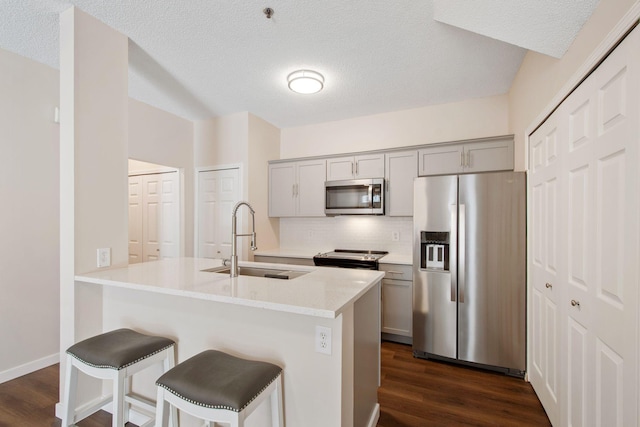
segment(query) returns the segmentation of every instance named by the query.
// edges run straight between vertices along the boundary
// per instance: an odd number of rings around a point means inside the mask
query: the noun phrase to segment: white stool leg
[[[173,346],[167,350],[167,357],[164,359],[163,364],[164,371],[165,373],[175,366],[175,346]],[[171,427],[178,427],[178,423],[177,410],[173,405],[169,405],[170,419],[170,423]],[[158,406],[161,400],[157,400],[157,404]],[[161,390],[163,390],[162,387],[157,387]]]
[[[166,416],[167,411],[171,405],[164,399],[165,390],[161,387],[158,386],[157,389],[156,412],[156,427],[168,427],[168,420]],[[175,411],[175,408],[171,407],[171,410]],[[177,427],[177,424],[175,424],[171,427]]]
[[[73,357],[67,354],[66,359],[65,388],[64,410],[63,412],[62,427],[68,427],[74,423],[77,388],[78,371],[73,362]]]
[[[284,427],[283,418],[283,408],[282,385],[282,375],[281,373],[276,381],[276,386],[272,393],[270,397],[271,408],[272,418],[272,427]]]
[[[124,427],[125,394],[126,368],[117,372],[116,378],[113,381],[113,410],[112,427]]]

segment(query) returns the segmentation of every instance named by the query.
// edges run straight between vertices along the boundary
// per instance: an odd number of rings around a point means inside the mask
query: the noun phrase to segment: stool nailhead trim
[[[241,412],[253,401],[281,375],[282,371],[267,384],[257,393],[241,408],[237,409],[222,405],[212,405],[204,404],[200,402],[194,401],[183,396],[179,393],[172,389],[162,384],[156,383],[157,386],[161,387],[170,392],[176,396],[190,403],[195,405],[212,409],[222,409],[231,411],[236,412]]]
[[[118,368],[114,366],[108,365],[96,365],[88,362],[78,357],[74,354],[67,351],[67,355],[68,354],[76,359],[89,366],[96,368],[106,368],[120,370],[126,368],[152,356],[161,352],[169,348],[174,346],[176,344],[172,344],[163,348],[139,358]]]

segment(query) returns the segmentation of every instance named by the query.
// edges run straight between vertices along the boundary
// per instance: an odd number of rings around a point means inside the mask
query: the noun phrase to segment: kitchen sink
[[[261,277],[288,280],[299,277],[308,273],[308,271],[292,270],[278,269],[257,267],[239,266],[238,269],[239,276],[244,276]],[[201,271],[225,274],[230,274],[230,267],[226,266],[217,267],[203,270]]]

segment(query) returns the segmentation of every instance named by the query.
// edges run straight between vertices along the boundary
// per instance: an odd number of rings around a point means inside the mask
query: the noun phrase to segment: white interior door
[[[161,177],[155,175],[146,175],[142,176],[143,190],[143,262],[160,259],[160,245],[162,221],[161,198]]]
[[[559,246],[561,242],[558,231],[566,229],[566,224],[559,224],[560,220],[566,218],[558,211],[559,184],[561,172],[558,159],[558,143],[561,138],[558,134],[557,114],[554,114],[530,137],[530,148],[531,228],[530,232],[531,244],[530,252],[531,266],[531,301],[530,322],[529,326],[532,352],[530,360],[529,378],[552,424],[559,425],[561,417],[560,404],[564,370],[561,365],[560,345],[563,340],[561,336],[564,330],[562,326],[560,305],[564,298],[565,286],[562,285],[560,277],[564,277],[561,271],[565,263],[558,260],[565,253]]]
[[[531,268],[531,382],[554,425],[571,426],[625,426],[638,425],[639,370],[638,295],[640,248],[640,167],[640,54],[640,29],[635,29],[558,108],[555,112],[530,139],[532,160],[530,182],[532,204],[530,234],[532,241]]]
[[[143,228],[142,223],[143,218],[142,211],[142,176],[129,176],[128,194],[128,200],[129,206],[128,210],[129,220],[129,263],[135,263],[142,262],[143,258],[142,241]]]
[[[568,309],[568,387],[569,405],[567,417],[567,425],[637,425],[638,338],[637,333],[638,297],[638,201],[638,153],[640,122],[640,64],[638,52],[640,48],[640,31],[635,30],[565,102],[568,127],[566,144],[568,149],[565,170],[568,225],[568,288],[566,304]]]
[[[224,169],[198,172],[198,179],[198,256],[205,258],[220,258],[229,259],[231,255],[231,222],[233,206],[240,200],[240,183],[239,168]]]
[[[179,256],[180,244],[179,240],[180,218],[180,207],[179,203],[180,199],[179,175],[178,172],[167,173],[159,174],[160,201],[161,221],[158,225],[160,230],[159,235],[159,246],[161,258],[174,258]]]
[[[173,172],[129,176],[129,263],[149,261],[180,256],[180,196],[179,173]]]

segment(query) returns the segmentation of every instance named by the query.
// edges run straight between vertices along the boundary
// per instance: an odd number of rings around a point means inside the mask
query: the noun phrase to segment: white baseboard
[[[58,363],[60,355],[56,351],[56,353],[28,363],[0,372],[0,384],[49,366]]]
[[[367,427],[376,427],[377,424],[380,416],[380,407],[379,403],[376,403],[369,420]]]

